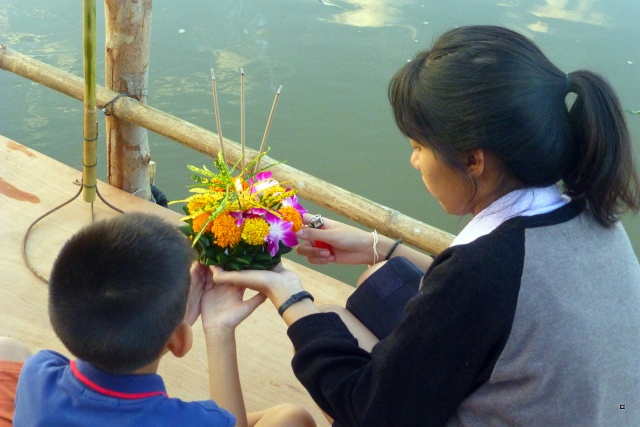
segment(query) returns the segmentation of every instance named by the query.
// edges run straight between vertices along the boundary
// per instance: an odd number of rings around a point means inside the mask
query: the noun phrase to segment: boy
[[[258,413],[246,414],[237,370],[234,328],[266,299],[259,294],[244,302],[241,290],[230,286],[213,286],[211,270],[199,264],[189,272],[195,256],[190,243],[176,228],[156,217],[139,213],[127,214],[93,224],[81,230],[64,245],[53,267],[49,287],[49,315],[54,330],[64,345],[78,360],[71,360],[53,351],[41,351],[26,361],[19,378],[14,419],[14,426],[72,426],[76,425],[107,426],[173,425],[244,426],[316,426],[307,411],[293,405],[283,405]],[[179,358],[190,350],[192,342],[191,327],[201,313],[209,362],[210,401],[186,402],[168,397],[161,377],[156,374],[161,357],[169,351]]]

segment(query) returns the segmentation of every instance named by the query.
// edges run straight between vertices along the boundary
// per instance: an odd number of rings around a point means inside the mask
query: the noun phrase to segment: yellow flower
[[[264,244],[266,236],[269,234],[269,224],[262,218],[257,217],[255,218],[249,218],[244,221],[244,225],[242,231],[242,238],[246,242],[251,245],[260,245]]]
[[[197,201],[201,201],[207,205],[207,208],[211,209],[217,206],[219,202],[223,199],[225,194],[224,193],[216,192],[208,192],[206,193],[201,195],[202,197]]]
[[[283,221],[287,221],[292,223],[292,230],[294,233],[298,231],[302,228],[303,222],[302,224],[302,219],[298,211],[294,207],[288,206],[280,208],[279,212],[282,216]]]
[[[274,196],[277,193],[282,193],[286,192],[284,188],[278,185],[274,185],[263,190],[262,193],[262,197],[265,198]]]
[[[205,207],[206,204],[198,201],[192,201],[187,204],[187,208],[191,214]]]
[[[234,200],[228,203],[227,207],[229,210],[238,212],[247,210],[256,207],[262,207],[250,194],[243,192],[237,193],[238,197]]]
[[[212,184],[209,188],[209,190],[216,192],[220,192],[224,193],[226,191],[225,188],[225,183],[221,180],[217,178],[214,178],[210,180],[211,185]]]
[[[277,197],[284,192],[285,192],[285,189],[279,185],[273,185],[273,186],[265,188],[265,189],[261,191],[256,193],[257,196],[262,199],[268,199],[272,198]]]
[[[194,231],[194,232],[198,233],[203,227],[206,222],[210,216],[210,214],[206,212],[197,216],[192,219],[192,227]],[[211,231],[211,226],[212,228],[213,221],[207,225],[207,226],[204,232],[209,231]]]
[[[283,200],[296,194],[298,192],[295,190],[286,191],[281,187],[277,187],[283,191],[279,192],[270,192],[270,194],[266,194],[262,199],[262,202],[266,207],[271,208],[280,204]],[[270,190],[275,187],[271,187],[271,188],[267,190]]]
[[[235,220],[228,212],[224,212],[219,214],[212,223],[211,231],[215,237],[215,244],[223,248],[232,247],[241,241],[241,229],[236,226]]]
[[[191,196],[186,200],[188,209],[191,214],[197,213],[198,210],[206,210],[211,212],[215,211],[220,201],[224,198],[225,194],[223,193],[211,191],[205,191]]]

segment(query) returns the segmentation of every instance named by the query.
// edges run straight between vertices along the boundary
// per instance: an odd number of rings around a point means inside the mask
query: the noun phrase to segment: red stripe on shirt
[[[88,387],[97,392],[112,397],[124,399],[141,399],[161,395],[168,397],[165,391],[159,391],[140,393],[125,393],[107,389],[95,383],[82,374],[78,369],[74,359],[70,363],[71,370],[76,378]]]

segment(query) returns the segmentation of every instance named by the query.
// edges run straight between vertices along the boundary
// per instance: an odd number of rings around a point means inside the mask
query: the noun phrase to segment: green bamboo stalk
[[[84,90],[83,163],[83,200],[88,203],[95,202],[97,180],[96,176],[97,158],[97,140],[98,128],[96,114],[96,0],[83,0],[83,57],[84,79],[85,86]]]

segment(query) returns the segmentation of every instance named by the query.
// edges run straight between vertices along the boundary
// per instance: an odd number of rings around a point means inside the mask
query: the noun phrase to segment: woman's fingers
[[[283,279],[280,275],[272,271],[249,270],[245,270],[241,272],[233,271],[220,271],[214,272],[214,281],[216,285],[221,284],[226,284],[245,287],[259,292],[269,296],[272,294],[272,289],[279,286]]]
[[[231,285],[243,286],[247,288],[259,291],[267,286],[268,286],[269,280],[273,280],[272,276],[273,272],[253,270],[249,270],[241,272],[233,271],[225,271],[219,270],[214,272],[213,280],[216,285],[220,285],[224,284]]]
[[[303,240],[312,241],[318,240],[327,241],[331,238],[333,233],[329,230],[324,229],[308,228],[302,228],[296,233],[296,237]]]
[[[232,271],[214,271],[214,275],[213,279],[216,285],[222,284],[226,284],[245,287],[259,292],[267,296],[274,302],[280,301],[282,298],[286,299],[291,295],[302,290],[302,286],[297,274],[284,268],[282,264],[278,264],[272,271],[246,270],[240,272]]]
[[[319,265],[324,265],[335,261],[336,257],[327,249],[317,248],[310,246],[298,246],[295,251],[300,255],[306,257],[308,262],[312,264]]]
[[[300,244],[296,247],[296,251],[299,255],[304,256],[310,258],[327,258],[332,254],[328,249],[315,247],[311,242],[305,242]]]

